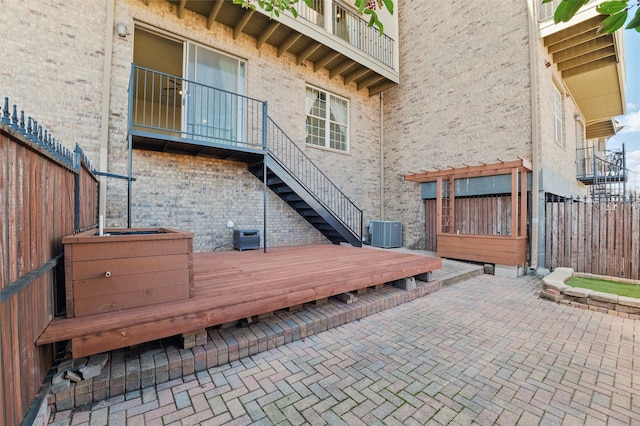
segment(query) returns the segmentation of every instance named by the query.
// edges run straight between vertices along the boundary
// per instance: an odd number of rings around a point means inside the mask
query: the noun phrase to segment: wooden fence
[[[609,198],[561,198],[556,197],[546,200],[546,266],[551,268],[562,267],[572,267],[575,271],[623,278],[640,279],[640,201],[637,197]]]
[[[61,147],[39,126],[29,118],[27,126],[15,114],[10,118],[6,100],[0,123],[0,249],[0,425],[17,425],[26,417],[34,416],[35,403],[42,395],[41,388],[56,356],[55,348],[51,345],[37,347],[34,343],[52,318],[64,309],[64,275],[62,237],[72,233],[77,229],[95,225],[97,214],[97,181],[81,151],[77,148],[75,154]]]

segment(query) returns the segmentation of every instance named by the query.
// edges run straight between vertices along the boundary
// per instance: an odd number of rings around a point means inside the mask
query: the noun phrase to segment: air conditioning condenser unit
[[[402,223],[397,221],[369,221],[369,228],[370,242],[372,246],[384,248],[393,248],[402,246]]]

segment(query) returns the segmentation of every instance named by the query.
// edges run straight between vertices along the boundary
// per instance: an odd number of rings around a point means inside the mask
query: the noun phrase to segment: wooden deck
[[[266,254],[262,251],[234,251],[193,254],[195,296],[189,299],[73,318],[57,318],[52,321],[37,341],[38,345],[71,339],[73,357],[77,358],[162,338],[202,330],[206,328],[322,299],[336,295],[426,273],[441,268],[442,262],[440,258],[394,252],[380,249],[330,245],[315,245],[272,248]]]

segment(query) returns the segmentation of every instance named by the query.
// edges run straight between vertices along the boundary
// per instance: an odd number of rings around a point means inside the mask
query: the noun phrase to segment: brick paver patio
[[[640,424],[640,321],[576,308],[543,300],[537,297],[540,280],[534,277],[511,279],[483,275],[402,305],[283,346],[185,377],[95,403],[90,408],[56,412],[51,419],[54,425],[85,424],[95,425],[294,424],[366,425],[383,424],[493,424],[508,425],[567,424],[571,425]]]

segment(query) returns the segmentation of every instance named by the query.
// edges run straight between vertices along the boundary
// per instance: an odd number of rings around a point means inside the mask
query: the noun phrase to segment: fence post
[[[76,172],[74,179],[74,231],[80,230],[80,215],[81,181],[81,153],[80,148],[77,143],[74,152],[73,167]]]

